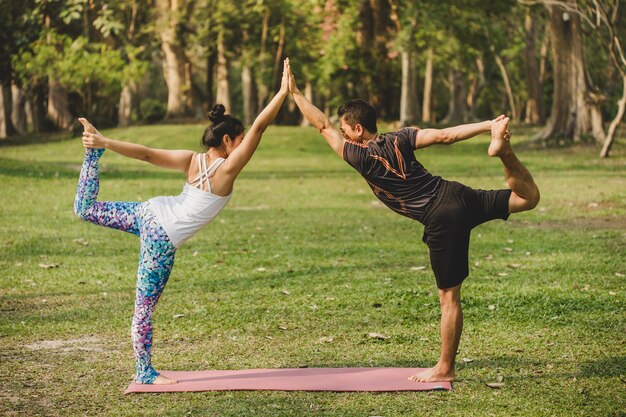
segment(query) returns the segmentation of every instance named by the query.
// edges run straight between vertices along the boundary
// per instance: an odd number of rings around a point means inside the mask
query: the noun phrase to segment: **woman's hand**
[[[82,138],[83,144],[85,148],[105,148],[108,139],[101,134],[88,120],[83,118],[78,118],[79,122],[84,126],[84,130]]]
[[[284,94],[288,94],[289,92],[289,73],[290,75],[289,57],[284,60],[283,72],[282,74],[281,85],[279,93]]]

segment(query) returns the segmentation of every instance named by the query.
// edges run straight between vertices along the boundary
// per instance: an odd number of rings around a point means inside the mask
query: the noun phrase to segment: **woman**
[[[85,119],[78,119],[84,126],[83,141],[86,153],[79,180],[74,210],[78,216],[89,222],[135,234],[141,238],[140,258],[138,270],[135,309],[131,330],[136,367],[135,382],[143,384],[171,384],[177,382],[155,372],[151,364],[152,326],[152,314],[172,270],[176,249],[208,223],[226,206],[232,194],[234,181],[252,156],[266,127],[274,118],[288,94],[288,82],[289,62],[286,58],[280,90],[256,119],[245,136],[242,122],[225,113],[224,105],[215,105],[208,117],[213,123],[207,128],[202,139],[203,145],[207,148],[205,154],[184,150],[160,150],[107,138],[102,135]],[[106,148],[122,155],[151,163],[160,167],[180,170],[188,177],[180,196],[157,197],[144,202],[96,202],[99,188],[98,161]]]

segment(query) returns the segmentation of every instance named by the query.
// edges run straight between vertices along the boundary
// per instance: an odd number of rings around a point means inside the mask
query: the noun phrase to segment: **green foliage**
[[[90,88],[94,88],[103,101],[118,96],[121,89],[121,83],[128,70],[122,57],[120,51],[112,49],[104,43],[89,42],[85,37],[80,36],[73,39],[69,36],[50,31],[42,33],[41,37],[32,44],[30,50],[26,50],[14,57],[13,65],[24,84],[40,82],[48,77],[55,78],[70,91],[82,97],[85,104],[90,104],[87,94]]]
[[[160,121],[165,117],[166,111],[166,107],[161,101],[153,99],[146,99],[141,102],[139,107],[140,109],[141,120],[150,123],[154,123]]]
[[[317,106],[332,110],[345,100],[357,96],[374,101],[383,116],[390,120],[398,118],[401,83],[401,52],[410,51],[419,74],[416,89],[410,93],[415,101],[421,102],[426,50],[434,50],[434,87],[432,102],[439,120],[448,112],[449,92],[448,78],[451,68],[461,73],[467,90],[477,78],[476,60],[481,58],[485,68],[485,86],[476,99],[474,112],[477,117],[489,118],[507,108],[502,76],[495,64],[496,54],[503,60],[521,111],[527,96],[524,55],[525,41],[524,18],[528,6],[515,1],[463,0],[450,2],[425,0],[244,0],[235,2],[212,0],[178,0],[178,13],[169,16],[177,22],[173,41],[182,46],[192,80],[191,87],[197,114],[215,92],[215,67],[218,39],[223,41],[227,60],[231,68],[231,92],[240,92],[240,68],[245,65],[251,68],[259,95],[271,92],[278,82],[279,62],[288,55],[301,87],[310,82]],[[30,90],[50,76],[56,77],[72,94],[74,105],[91,114],[99,113],[110,119],[115,112],[121,87],[131,84],[138,86],[136,103],[145,98],[159,99],[163,89],[161,40],[156,5],[152,0],[30,0],[20,1],[0,0],[0,8],[6,12],[5,30],[0,31],[0,78],[16,78]],[[607,98],[602,105],[604,116],[614,115],[621,92],[621,83],[606,51],[606,27],[592,33],[585,24],[586,65],[597,92]],[[549,104],[552,81],[548,62],[546,79],[543,85],[547,109]],[[618,17],[617,34],[624,44],[626,14],[621,13]],[[545,32],[545,13],[538,13],[539,45]],[[285,110],[278,117],[282,122],[295,120],[292,110]],[[232,97],[234,109],[243,107],[240,94]],[[267,25],[267,39],[263,38],[264,21]],[[535,9],[544,11],[544,5],[535,5]]]

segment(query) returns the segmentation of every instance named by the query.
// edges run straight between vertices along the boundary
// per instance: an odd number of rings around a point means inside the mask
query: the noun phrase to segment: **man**
[[[514,154],[509,141],[508,118],[500,116],[494,120],[442,129],[404,128],[392,133],[377,134],[375,108],[361,100],[351,100],[338,109],[341,134],[333,127],[328,117],[312,104],[300,93],[293,75],[289,71],[289,89],[298,107],[310,124],[319,130],[333,150],[363,176],[377,197],[395,212],[423,223],[425,227],[423,240],[429,247],[431,265],[437,281],[441,310],[441,347],[440,358],[435,366],[409,377],[414,382],[453,381],[455,377],[455,358],[462,330],[463,320],[460,298],[461,284],[468,275],[468,253],[471,228],[493,219],[507,219],[509,214],[533,209],[539,203],[539,191],[531,175]],[[415,158],[414,151],[436,144],[450,144],[470,138],[491,130],[492,138],[488,151],[488,156],[501,158],[510,189],[485,191],[472,189],[461,184],[431,175]]]

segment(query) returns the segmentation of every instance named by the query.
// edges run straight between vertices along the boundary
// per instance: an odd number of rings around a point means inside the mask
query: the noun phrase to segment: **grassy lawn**
[[[532,172],[543,194],[538,209],[484,225],[473,231],[470,274],[463,291],[465,326],[459,354],[458,379],[452,392],[394,393],[226,392],[122,395],[135,370],[130,335],[138,241],[134,236],[88,224],[73,216],[72,205],[83,152],[79,139],[0,148],[0,415],[221,416],[373,416],[425,415],[458,416],[625,416],[626,400],[626,148],[617,144],[614,158],[597,160],[597,150],[583,147],[564,150],[520,150],[519,156]],[[314,129],[271,127],[252,161],[238,179],[231,203],[218,218],[178,251],[176,265],[155,315],[154,365],[158,369],[187,370],[292,367],[433,366],[438,356],[438,299],[420,224],[398,215],[379,204],[361,177],[334,155]],[[178,173],[166,171],[107,152],[101,161],[101,200],[137,200],[180,192],[184,179]],[[418,159],[434,173],[479,188],[503,188],[504,178],[500,161],[486,157],[487,136],[449,147],[434,147],[418,152]],[[156,147],[198,149],[201,125],[164,125],[112,130],[104,134]],[[367,338],[369,331],[387,334],[387,341]],[[523,144],[531,132],[521,132],[513,140]],[[498,390],[485,385],[500,379],[504,385]]]

